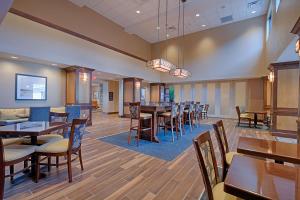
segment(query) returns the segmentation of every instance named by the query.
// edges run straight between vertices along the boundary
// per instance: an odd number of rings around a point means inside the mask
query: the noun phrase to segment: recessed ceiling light
[[[204,25],[203,23],[202,27],[206,27],[205,23]]]
[[[255,11],[250,12],[253,14],[254,14],[257,12]]]
[[[15,56],[11,56],[12,59],[17,59],[19,58]]]
[[[139,14],[142,12],[139,10],[137,10],[136,13]]]
[[[196,17],[199,17],[201,15],[198,13],[197,12]]]
[[[50,64],[53,66],[57,66],[57,64],[53,63],[54,64]]]

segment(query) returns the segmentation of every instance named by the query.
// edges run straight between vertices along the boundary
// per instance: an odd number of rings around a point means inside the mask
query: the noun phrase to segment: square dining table
[[[240,153],[244,154],[258,157],[271,159],[275,160],[275,162],[283,164],[285,162],[287,162],[295,164],[300,164],[300,146],[299,144],[295,144],[289,143],[270,140],[261,139],[245,137],[239,137],[238,145],[237,148],[237,152]]]
[[[224,182],[224,191],[228,193],[243,199],[251,199],[255,200],[264,199],[283,199],[287,200],[300,199],[300,168],[278,164],[276,163],[258,159],[252,157],[240,155],[235,155],[230,166]]]
[[[31,144],[33,145],[37,145],[37,137],[41,135],[45,135],[58,130],[65,129],[68,125],[67,123],[61,122],[55,122],[51,123],[46,121],[43,121],[39,122],[26,122],[15,124],[0,127],[0,137],[22,137],[27,136],[31,138]],[[35,163],[36,159],[36,155],[33,155],[31,159],[31,176],[34,177],[36,169]]]

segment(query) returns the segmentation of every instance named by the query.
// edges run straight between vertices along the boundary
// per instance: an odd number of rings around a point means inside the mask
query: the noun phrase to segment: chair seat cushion
[[[160,116],[166,117],[170,117],[171,116],[171,112],[163,112],[165,113],[161,113]]]
[[[67,152],[68,149],[69,139],[63,139],[56,141],[47,143],[37,147],[36,150],[36,152],[45,153],[60,153]]]
[[[227,153],[226,154],[226,162],[229,166],[231,164],[233,157],[233,156],[239,154],[236,152],[229,152]]]
[[[47,134],[49,135],[45,135],[39,136],[37,137],[38,143],[39,144],[43,144],[51,142],[54,142],[59,140],[64,139],[62,135],[56,134]]]
[[[9,145],[4,147],[4,158],[5,162],[12,161],[16,160],[29,155],[35,152],[36,146],[28,145]]]
[[[244,113],[240,114],[240,117],[243,118],[251,118],[251,116],[250,115],[246,113]]]
[[[2,139],[3,145],[4,146],[10,145],[13,144],[21,144],[23,140],[22,138],[5,138],[7,139]]]
[[[237,200],[238,198],[234,196],[224,192],[224,182],[222,182],[215,185],[216,186],[212,189],[213,195],[213,199],[218,200]]]
[[[140,117],[145,119],[152,118],[152,114],[146,113],[140,113]]]

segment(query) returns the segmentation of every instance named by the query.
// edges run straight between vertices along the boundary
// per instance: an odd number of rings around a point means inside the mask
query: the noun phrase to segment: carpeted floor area
[[[202,124],[198,127],[193,128],[192,132],[189,131],[189,127],[185,126],[186,133],[181,137],[177,140],[175,135],[175,140],[172,144],[172,135],[170,130],[166,132],[166,135],[164,135],[164,131],[162,130],[157,134],[158,140],[159,138],[160,143],[155,143],[148,141],[144,140],[140,140],[139,146],[137,146],[134,138],[136,134],[133,132],[131,141],[131,145],[127,143],[128,132],[124,132],[119,134],[99,138],[99,140],[106,142],[131,150],[148,155],[154,157],[164,160],[169,161],[173,160],[188,148],[192,145],[192,139],[196,136],[202,132],[209,130],[213,127],[207,124]]]

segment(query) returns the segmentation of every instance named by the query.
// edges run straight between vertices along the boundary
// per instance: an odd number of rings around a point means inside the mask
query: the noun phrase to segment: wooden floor
[[[204,188],[199,168],[197,162],[194,150],[192,146],[174,160],[169,162],[122,148],[97,140],[98,137],[114,134],[127,131],[129,127],[129,119],[118,118],[116,115],[107,115],[96,113],[94,116],[93,126],[87,129],[89,133],[84,137],[83,146],[83,155],[84,171],[81,171],[78,161],[73,162],[73,182],[68,184],[67,177],[67,169],[63,166],[58,169],[54,167],[45,179],[41,179],[39,183],[34,183],[28,178],[20,180],[22,182],[12,185],[7,178],[5,186],[5,198],[10,199],[51,199],[55,200],[62,199],[112,199],[135,200],[143,199],[147,200],[156,199],[160,199],[165,200],[170,199],[174,200],[179,199],[198,199]],[[235,151],[239,135],[240,136],[270,139],[274,138],[266,131],[254,129],[236,127],[236,121],[232,120],[224,120],[228,140],[231,149]],[[202,123],[212,123],[218,119],[202,120]],[[218,151],[215,136],[213,133],[214,148]],[[217,151],[217,158],[219,161],[219,154]]]

